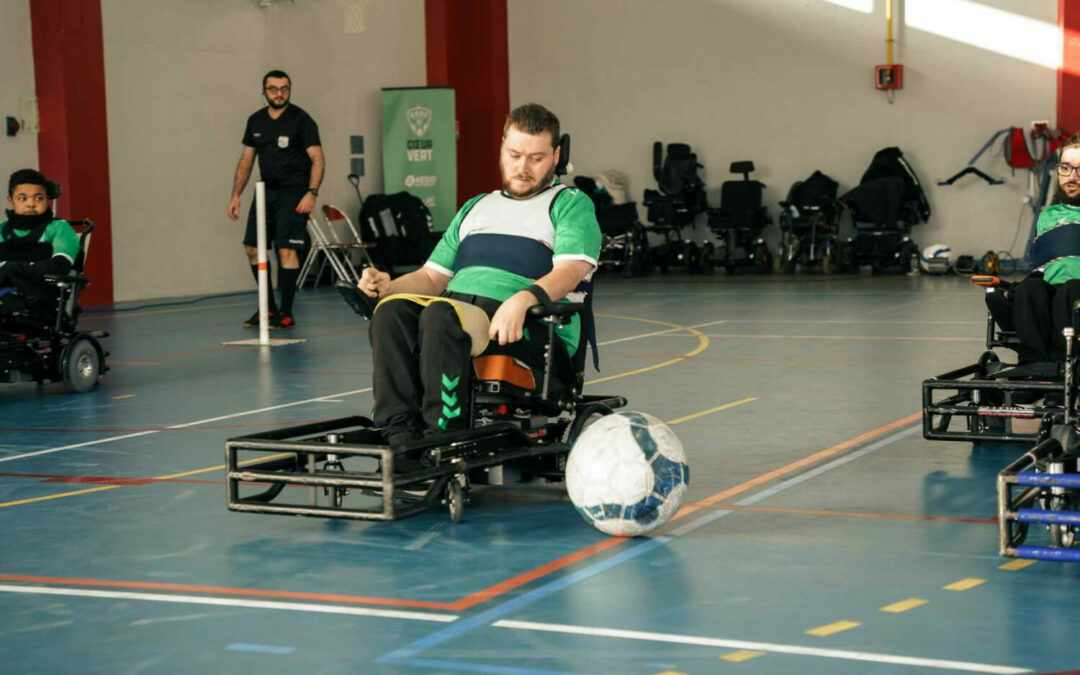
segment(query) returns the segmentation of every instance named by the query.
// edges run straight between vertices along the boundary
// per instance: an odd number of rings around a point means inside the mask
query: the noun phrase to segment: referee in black
[[[324,171],[324,158],[317,124],[306,111],[290,103],[291,81],[285,72],[273,69],[263,77],[263,94],[268,104],[248,118],[242,142],[244,147],[236,170],[232,195],[228,207],[228,218],[238,221],[241,205],[240,197],[249,179],[254,159],[258,156],[261,179],[266,185],[267,241],[278,249],[278,283],[281,293],[280,310],[275,302],[272,285],[269,294],[270,329],[286,329],[295,327],[292,309],[299,272],[299,251],[308,248],[309,240],[306,226],[309,213],[313,212]],[[254,276],[258,278],[256,206],[253,199],[249,212],[246,232],[243,242]],[[243,325],[249,327],[260,325],[257,310]]]

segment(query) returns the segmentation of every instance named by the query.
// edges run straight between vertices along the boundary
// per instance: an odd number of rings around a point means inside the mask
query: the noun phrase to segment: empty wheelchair
[[[755,170],[753,161],[737,161],[730,164],[731,173],[743,175],[742,180],[725,181],[721,186],[721,202],[719,207],[708,211],[708,226],[720,241],[720,246],[710,257],[710,263],[724,267],[729,274],[733,274],[739,267],[750,267],[761,273],[772,273],[772,254],[762,236],[763,231],[771,222],[767,209],[763,202],[763,190],[766,184],[750,179],[749,174]]]
[[[780,202],[779,221],[780,238],[774,266],[778,273],[791,274],[799,267],[806,269],[817,268],[828,274],[845,271],[843,244],[839,239],[839,227],[843,208],[836,200],[838,183],[818,170],[805,180],[795,182],[789,190],[786,200]]]
[[[707,208],[705,185],[697,171],[703,167],[697,160],[697,156],[686,143],[670,143],[665,157],[662,142],[656,141],[653,146],[653,174],[660,190],[644,190],[643,204],[647,210],[648,231],[660,235],[661,243],[652,247],[651,252],[652,261],[664,274],[672,267],[682,267],[690,271],[701,271],[704,267],[703,246],[683,237],[683,227],[693,228],[698,215],[705,212]]]
[[[83,393],[93,389],[108,370],[105,352],[99,340],[109,335],[103,331],[80,331],[77,325],[81,309],[78,304],[79,294],[91,282],[82,274],[94,224],[88,220],[69,221],[79,235],[80,250],[68,275],[44,275],[43,280],[49,291],[46,296],[28,302],[16,311],[0,317],[0,381],[11,383],[33,381],[41,384],[47,381],[63,382],[69,391]],[[50,198],[57,198],[58,194],[50,194]]]
[[[619,270],[624,277],[640,276],[647,271],[647,262],[649,258],[649,247],[646,229],[639,221],[636,202],[616,203],[611,193],[599,185],[596,179],[585,176],[576,176],[573,185],[590,197],[593,202],[598,223],[603,237],[599,260],[601,271],[608,269]]]
[[[870,265],[874,271],[912,271],[917,264],[918,246],[911,238],[911,228],[929,220],[931,211],[919,179],[899,148],[891,147],[877,152],[857,187],[846,193],[840,198],[851,214],[855,232],[849,248],[850,263],[855,266]]]

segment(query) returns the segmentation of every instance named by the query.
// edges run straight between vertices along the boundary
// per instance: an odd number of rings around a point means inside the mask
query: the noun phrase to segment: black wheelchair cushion
[[[722,215],[737,217],[750,217],[762,206],[763,184],[756,181],[727,181],[722,184],[721,191],[721,200],[720,211]]]

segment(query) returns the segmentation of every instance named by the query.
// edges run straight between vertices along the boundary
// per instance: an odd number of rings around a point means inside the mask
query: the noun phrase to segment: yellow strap
[[[486,313],[478,306],[445,297],[405,293],[397,293],[381,299],[375,309],[375,313],[385,303],[398,300],[412,302],[421,306],[427,307],[436,302],[447,303],[453,308],[463,330],[469,335],[472,342],[470,352],[470,356],[478,356],[486,350],[489,340],[490,321]]]

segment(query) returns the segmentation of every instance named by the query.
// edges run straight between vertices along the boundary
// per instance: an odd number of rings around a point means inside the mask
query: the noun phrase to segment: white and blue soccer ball
[[[670,428],[659,419],[641,412],[621,411],[600,418],[585,429],[573,445],[566,465],[566,483],[570,499],[584,519],[601,531],[610,535],[631,537],[647,534],[669,521],[682,505],[689,482],[689,468],[682,443]]]

